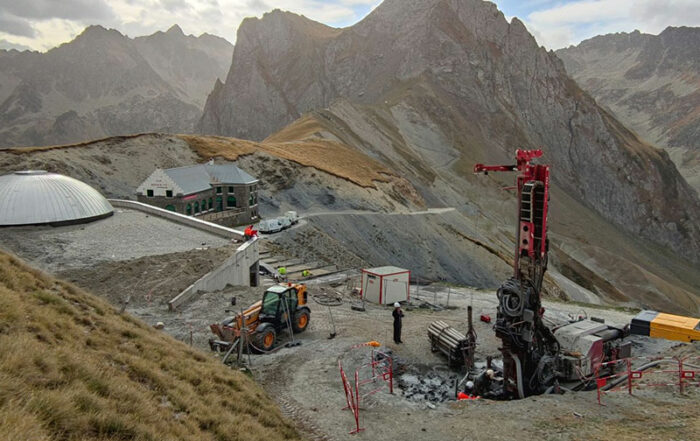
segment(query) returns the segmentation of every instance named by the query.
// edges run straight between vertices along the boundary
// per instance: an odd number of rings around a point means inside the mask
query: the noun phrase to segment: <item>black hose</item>
[[[610,389],[627,380],[628,375],[623,375],[625,376],[620,377],[604,386],[601,390],[606,391]],[[646,364],[636,369],[636,371],[643,371],[652,367],[654,367],[660,364],[666,360],[658,360]]]

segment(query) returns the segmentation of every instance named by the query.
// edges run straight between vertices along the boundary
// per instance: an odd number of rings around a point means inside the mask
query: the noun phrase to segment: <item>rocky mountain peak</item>
[[[338,30],[323,24],[311,20],[304,16],[287,11],[283,11],[279,9],[265,13],[262,18],[252,17],[244,19],[239,28],[237,40],[254,41],[271,37],[275,40],[293,39],[297,36],[301,36],[315,38],[327,38],[336,35]]]
[[[90,25],[74,39],[71,43],[87,43],[113,41],[121,41],[126,37],[115,29],[109,29],[99,25]]]
[[[176,24],[166,32],[158,32],[150,36],[131,39],[115,30],[97,26],[88,27],[72,41],[43,53],[22,53],[2,55],[0,91],[0,142],[2,146],[40,145],[77,142],[114,135],[157,131],[190,132],[199,116],[207,95],[216,79],[224,76],[230,63],[233,46],[223,39],[213,37],[199,38],[185,35]]]
[[[181,36],[185,36],[184,32],[178,24],[173,24],[166,32],[166,34]]]
[[[330,107],[341,99],[351,106],[390,115],[401,134],[418,134],[433,126],[441,135],[429,139],[416,135],[416,149],[452,149],[451,157],[467,162],[483,156],[510,158],[515,147],[544,145],[549,162],[557,169],[556,182],[568,193],[627,230],[672,246],[674,250],[700,261],[700,228],[690,220],[700,216],[699,202],[665,155],[645,144],[601,108],[569,78],[560,59],[537,44],[519,19],[509,23],[494,4],[478,0],[387,0],[359,23],[344,29],[332,29],[297,15],[274,10],[260,19],[249,19],[241,26],[227,80],[210,95],[198,127],[201,133],[262,140],[301,117],[304,113]],[[342,116],[345,126],[359,124],[350,110]],[[380,127],[366,127],[371,131],[384,133]]]

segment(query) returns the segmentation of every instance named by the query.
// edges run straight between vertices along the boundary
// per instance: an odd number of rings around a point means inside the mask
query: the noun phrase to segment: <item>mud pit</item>
[[[396,367],[397,381],[397,385],[404,397],[408,400],[419,403],[423,402],[440,403],[447,401],[454,401],[456,384],[462,376],[441,366],[429,366],[417,364],[404,364],[399,359]]]

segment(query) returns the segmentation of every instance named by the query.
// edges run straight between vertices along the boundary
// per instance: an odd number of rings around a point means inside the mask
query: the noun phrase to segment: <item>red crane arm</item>
[[[498,172],[516,171],[518,166],[514,165],[491,166],[487,166],[482,164],[476,164],[474,167],[474,173],[487,173],[491,171]]]
[[[475,164],[474,173],[503,172],[517,171],[521,173],[516,178],[519,203],[518,211],[519,223],[517,231],[518,248],[515,258],[515,267],[516,277],[520,279],[519,259],[527,255],[533,262],[537,260],[546,259],[547,251],[546,239],[549,190],[549,166],[530,164],[533,159],[541,157],[543,153],[541,149],[531,150],[525,150],[517,149],[516,154],[516,165],[503,165],[489,166],[482,164]],[[534,200],[523,200],[523,191],[529,184],[535,184],[540,187],[541,196]],[[529,218],[524,218],[522,213],[529,214]],[[527,192],[531,192],[532,188],[527,188]],[[524,199],[528,199],[529,193]],[[537,206],[533,206],[536,202]]]

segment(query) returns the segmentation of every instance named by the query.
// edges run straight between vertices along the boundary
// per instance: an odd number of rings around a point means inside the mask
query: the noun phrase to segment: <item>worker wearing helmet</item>
[[[394,320],[393,324],[394,334],[393,338],[395,343],[398,344],[404,343],[401,340],[402,318],[404,317],[404,313],[401,309],[401,305],[397,302],[394,305],[394,309],[392,313]]]
[[[474,395],[484,395],[489,393],[491,389],[493,381],[503,380],[497,377],[493,369],[488,369],[479,375],[478,375],[474,383]]]

